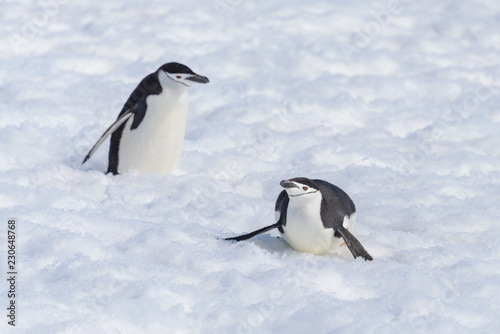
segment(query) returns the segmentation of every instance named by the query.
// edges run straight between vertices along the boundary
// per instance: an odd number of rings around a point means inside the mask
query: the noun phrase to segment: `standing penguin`
[[[173,62],[162,65],[156,72],[147,75],[132,93],[122,109],[116,121],[108,128],[83,160],[82,165],[89,159],[107,137],[111,134],[107,173],[116,174],[136,169],[142,172],[153,172],[164,174],[172,172],[176,165],[180,155],[185,132],[187,113],[187,88],[198,83],[208,83],[209,79],[195,73],[188,67],[178,63]]]
[[[278,197],[275,208],[276,212],[276,223],[253,232],[240,236],[224,239],[239,241],[245,240],[275,228],[279,230],[286,242],[293,248],[299,251],[321,254],[337,251],[345,243],[352,254],[354,258],[361,257],[366,260],[374,260],[349,230],[355,224],[355,205],[348,195],[341,189],[334,185],[322,180],[312,180],[301,177],[285,180],[279,183],[284,189]]]

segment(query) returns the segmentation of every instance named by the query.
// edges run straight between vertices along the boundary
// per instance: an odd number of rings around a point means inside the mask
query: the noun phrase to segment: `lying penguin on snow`
[[[264,232],[277,228],[289,245],[299,251],[321,254],[338,250],[345,243],[352,254],[354,258],[361,257],[366,260],[374,260],[349,230],[354,223],[355,215],[355,205],[348,195],[341,189],[334,185],[322,180],[313,180],[300,177],[281,181],[280,185],[285,188],[278,197],[275,208],[277,223],[244,235],[224,239],[238,241],[246,240]]]

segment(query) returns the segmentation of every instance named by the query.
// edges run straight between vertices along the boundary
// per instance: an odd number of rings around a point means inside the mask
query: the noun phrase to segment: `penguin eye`
[[[182,77],[179,75],[177,75],[176,78],[180,79]]]
[[[308,189],[308,187],[304,186],[303,189],[305,191],[309,190]]]

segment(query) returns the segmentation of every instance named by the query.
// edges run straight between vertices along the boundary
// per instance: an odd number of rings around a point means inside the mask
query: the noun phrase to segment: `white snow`
[[[8,217],[18,218],[18,333],[494,333],[500,328],[500,111],[500,4],[497,0],[431,1],[390,0],[358,1],[254,1],[232,0],[188,1],[129,1],[3,0],[0,29],[0,210],[3,221],[0,231],[1,295],[0,332],[7,332],[6,231]],[[125,100],[143,77],[170,61],[178,61],[210,79],[210,84],[191,87],[186,139],[175,175],[136,174],[106,175],[108,141],[82,167],[81,160],[117,116]],[[337,255],[317,256],[292,250],[274,231],[237,244],[216,239],[249,232],[273,223],[274,202],[281,189],[280,180],[300,176],[324,179],[347,191],[357,206],[356,236],[375,261],[347,260]]]

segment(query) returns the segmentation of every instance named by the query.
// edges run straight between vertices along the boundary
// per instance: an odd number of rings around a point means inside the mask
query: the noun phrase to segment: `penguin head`
[[[195,73],[188,67],[179,63],[172,62],[162,65],[158,70],[158,72],[163,72],[168,78],[185,86],[189,87],[195,84],[200,83],[209,83],[209,78],[199,75]]]
[[[307,178],[301,177],[294,178],[287,180],[283,180],[279,183],[285,190],[290,198],[290,200],[300,199],[301,200],[308,200],[318,197],[316,196],[321,196],[318,186],[311,180]]]

